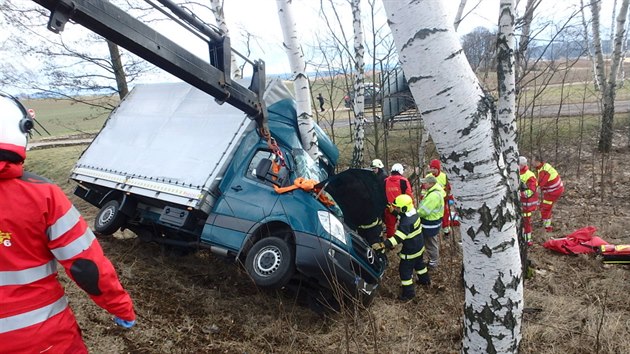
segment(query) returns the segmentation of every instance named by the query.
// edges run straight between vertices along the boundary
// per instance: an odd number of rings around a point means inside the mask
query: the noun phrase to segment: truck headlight
[[[342,222],[335,216],[329,212],[325,211],[318,211],[318,217],[321,224],[327,233],[343,243],[347,244],[346,236]]]

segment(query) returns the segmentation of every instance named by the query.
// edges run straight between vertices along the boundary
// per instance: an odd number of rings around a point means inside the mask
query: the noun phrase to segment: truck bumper
[[[369,268],[355,256],[332,242],[310,234],[296,233],[296,267],[299,272],[306,277],[317,282],[321,286],[332,290],[334,294],[339,294],[339,290],[353,298],[358,299],[366,306],[370,304],[377,292],[383,272],[386,266],[386,258],[379,254],[371,253],[364,258],[371,259],[373,268]]]

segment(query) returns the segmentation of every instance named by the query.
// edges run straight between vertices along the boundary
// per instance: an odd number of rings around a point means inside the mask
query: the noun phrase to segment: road
[[[49,139],[30,142],[28,145],[28,150],[32,150],[64,146],[83,145],[89,144],[93,138],[84,138],[82,139]],[[601,113],[599,102],[587,102],[583,104],[563,104],[560,113],[561,116],[579,116],[583,113],[587,115],[596,115]],[[533,112],[534,116],[551,117],[557,116],[560,105],[546,105],[535,107]],[[615,101],[615,113],[626,113],[630,112],[630,100],[625,101]],[[335,123],[335,127],[342,127],[350,125],[352,120],[348,119],[346,114],[342,114],[346,109],[339,109],[340,114]],[[322,120],[320,125],[325,128],[330,127],[328,123]],[[367,117],[368,122],[372,122],[372,116]],[[404,120],[409,120],[410,115],[406,115]],[[371,114],[371,110],[365,113]]]

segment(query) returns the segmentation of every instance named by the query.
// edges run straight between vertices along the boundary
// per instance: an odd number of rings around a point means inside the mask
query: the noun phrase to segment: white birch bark
[[[613,0],[613,4],[611,18],[611,26],[609,35],[609,39],[612,47],[614,42],[616,29],[615,30],[616,20],[617,0]],[[611,51],[610,58],[612,58],[613,52],[612,54],[612,49]]]
[[[600,11],[601,5],[600,0],[590,0],[590,6],[592,17],[591,16],[592,29],[592,33],[595,62],[595,73],[598,82],[600,86],[605,86],[605,70],[604,61],[601,42],[600,31]]]
[[[513,353],[517,351],[521,337],[521,324],[523,304],[523,282],[517,238],[515,209],[506,179],[506,169],[496,143],[496,128],[492,121],[494,110],[491,98],[485,93],[465,57],[452,23],[444,10],[442,0],[385,1],[384,4],[401,63],[416,103],[421,108],[426,125],[450,176],[455,196],[461,205],[465,295],[463,353]]]
[[[497,54],[497,77],[498,81],[497,124],[501,146],[500,149],[503,153],[506,164],[508,168],[511,183],[512,191],[516,191],[519,185],[518,152],[518,147],[516,143],[516,101],[514,55],[515,40],[514,31],[515,17],[514,8],[515,10],[514,0],[501,0],[498,27]]]
[[[223,7],[223,0],[210,0],[211,8],[218,26],[225,35],[225,36],[229,37],[229,30],[225,18]],[[242,79],[242,74],[234,53],[231,53],[231,77],[235,79]]]
[[[318,147],[317,135],[314,128],[310,89],[306,72],[306,66],[303,51],[298,39],[297,24],[293,15],[293,7],[292,0],[276,0],[280,23],[283,32],[284,46],[288,56],[292,73],[294,85],[294,90],[296,98],[298,122],[302,143],[305,150],[312,158],[318,161],[320,154]]]
[[[629,0],[622,1],[616,24],[617,31],[615,36],[614,49],[611,55],[611,66],[607,81],[601,44],[600,29],[600,18],[601,2],[598,0],[590,0],[590,7],[592,14],[592,27],[596,61],[596,68],[599,82],[602,88],[602,92],[601,101],[603,109],[601,130],[598,145],[598,151],[605,153],[610,152],[612,145],[614,114],[614,102],[616,91],[616,77],[621,56],[621,48],[625,30],[625,23],[628,10]]]
[[[462,20],[462,17],[464,9],[466,5],[467,0],[460,0],[460,2],[454,21],[454,27],[457,32],[458,27]]]
[[[585,45],[587,49],[587,54],[592,66],[593,78],[593,82],[594,88],[597,92],[601,89],[600,84],[598,73],[596,67],[596,60],[591,49],[591,44],[589,38],[589,32],[588,25],[586,21],[586,17],[584,13],[585,6],[584,5],[584,1],[580,0],[581,6],[580,13],[581,11],[582,24],[584,28]]]
[[[364,143],[365,137],[365,123],[364,100],[364,54],[365,50],[363,44],[363,32],[360,7],[360,0],[351,0],[350,4],[353,16],[354,46],[354,53],[355,57],[354,62],[355,66],[354,97],[354,103],[353,107],[355,118],[355,136],[352,162],[351,163],[353,167],[358,168],[363,166]]]
[[[630,10],[629,12],[629,17],[626,17],[626,26],[623,39],[622,41],[621,56],[619,68],[617,78],[617,87],[622,88],[625,83],[625,75],[624,64],[627,52],[628,33],[630,28]]]

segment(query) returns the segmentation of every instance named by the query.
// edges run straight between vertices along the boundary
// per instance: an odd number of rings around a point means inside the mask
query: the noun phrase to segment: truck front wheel
[[[268,237],[260,240],[253,246],[247,255],[245,266],[248,273],[252,278],[257,286],[265,288],[280,288],[285,285],[291,278],[294,272],[294,254],[290,246],[282,239],[275,237]]]
[[[121,227],[123,226],[126,220],[126,216],[120,212],[120,203],[116,200],[110,200],[109,202],[105,203],[97,214],[95,218],[94,225],[94,231],[99,234],[105,235],[109,235],[114,233]]]

